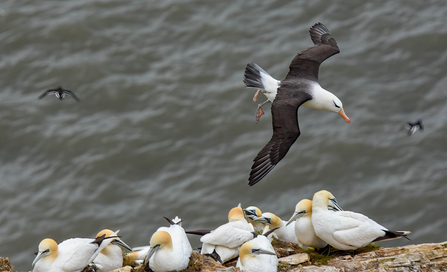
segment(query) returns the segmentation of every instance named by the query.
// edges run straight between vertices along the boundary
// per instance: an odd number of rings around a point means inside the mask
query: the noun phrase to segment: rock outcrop
[[[303,250],[296,244],[286,242],[279,240],[274,240],[273,245],[279,258],[279,262],[278,271],[303,272],[335,272],[376,271],[383,272],[390,271],[397,272],[416,271],[421,272],[428,271],[433,272],[442,271],[447,272],[447,242],[413,245],[403,247],[391,248],[382,248],[372,245],[362,249],[352,252],[343,252],[337,251],[330,254],[320,254],[311,250]],[[181,272],[234,272],[240,270],[235,268],[236,260],[231,261],[223,265],[215,261],[210,256],[201,256],[198,250],[194,250],[188,267]],[[114,272],[136,272],[149,271],[151,270],[139,267],[130,262],[125,262],[126,266]],[[0,258],[0,272],[15,272],[15,271],[7,258]]]

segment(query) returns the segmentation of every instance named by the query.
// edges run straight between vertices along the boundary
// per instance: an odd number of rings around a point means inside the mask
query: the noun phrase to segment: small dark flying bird
[[[271,108],[273,128],[273,134],[271,139],[255,158],[250,172],[249,185],[251,186],[257,183],[271,171],[287,153],[292,145],[300,135],[297,112],[300,106],[304,106],[316,109],[328,111],[340,114],[348,124],[350,120],[343,110],[343,105],[340,99],[330,92],[322,88],[318,81],[319,66],[326,59],[340,52],[336,41],[327,28],[322,23],[317,23],[310,28],[309,32],[314,45],[296,55],[289,67],[289,72],[284,80],[279,81],[270,76],[267,72],[255,63],[250,63],[246,66],[244,81],[246,87],[258,89],[253,99],[255,102],[260,91],[269,99],[258,106],[256,114],[257,122],[263,113],[262,106],[268,102],[272,102]]]
[[[407,125],[405,127],[408,131],[408,136],[409,136],[413,135],[416,131],[425,129],[424,128],[422,122],[422,120],[418,120],[418,121],[414,123],[408,122],[407,121]]]
[[[44,97],[48,94],[53,94],[58,98],[61,100],[63,100],[64,99],[66,95],[68,95],[72,97],[78,102],[80,102],[80,99],[72,92],[68,90],[63,89],[62,87],[58,87],[57,89],[51,89],[44,92],[38,97],[38,99],[42,99]]]

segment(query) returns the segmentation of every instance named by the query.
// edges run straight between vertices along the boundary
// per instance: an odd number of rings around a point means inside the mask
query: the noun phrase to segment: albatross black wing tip
[[[329,31],[327,27],[320,23],[316,23],[309,29],[310,35],[312,40],[315,45],[323,44],[338,48],[337,44],[331,33]]]
[[[263,167],[259,169],[255,170],[253,168],[250,174],[249,181],[249,183],[247,183],[251,186],[255,185],[257,183],[267,175],[276,165],[277,164],[268,164]]]

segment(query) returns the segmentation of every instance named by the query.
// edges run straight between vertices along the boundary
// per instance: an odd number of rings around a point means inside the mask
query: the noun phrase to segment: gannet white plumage
[[[370,219],[366,216],[358,213],[347,211],[340,211],[341,207],[337,212],[334,208],[339,206],[334,196],[325,189],[316,193],[313,198],[312,205],[312,222],[316,235],[335,248],[342,250],[354,250],[365,246],[372,242],[406,237],[410,232],[406,231],[390,231],[383,226]]]
[[[264,228],[264,224],[260,222],[256,222],[253,220],[262,216],[262,212],[261,211],[258,207],[254,206],[249,206],[243,210],[244,212],[244,214],[248,222],[252,224],[255,231],[258,232],[262,232]]]
[[[242,208],[236,207],[231,209],[228,215],[229,222],[219,227],[199,239],[203,243],[201,254],[210,254],[222,263],[237,257],[239,253],[239,248],[243,243],[252,239],[254,230],[252,225],[246,221]]]
[[[280,82],[272,77],[260,67],[253,63],[249,63],[246,68],[244,82],[246,87],[264,90],[264,94],[269,95],[267,101],[273,101],[271,109],[272,114],[273,134],[270,140],[258,154],[255,158],[251,170],[249,178],[249,185],[251,186],[257,183],[271,171],[287,153],[292,145],[300,135],[297,112],[300,106],[304,106],[315,109],[328,111],[340,114],[348,124],[350,120],[344,111],[342,101],[332,93],[322,88],[318,81],[319,66],[326,59],[340,52],[336,41],[327,28],[322,23],[317,23],[310,28],[309,32],[314,46],[307,49],[299,53],[292,61],[289,67],[289,72],[285,79]],[[259,119],[263,112],[259,112],[259,107],[255,118]]]
[[[274,250],[268,239],[264,236],[261,235],[251,241],[244,243],[241,247],[239,253],[239,257],[236,265],[241,271],[250,272],[257,272],[261,271],[266,272],[276,272],[278,269],[278,259]],[[262,245],[263,246],[259,245],[261,240]]]
[[[266,225],[269,225],[270,229],[277,228],[274,232],[279,239],[282,239],[291,242],[298,243],[298,241],[297,237],[295,233],[295,223],[293,222],[287,226],[287,222],[283,220],[274,214],[270,212],[266,212],[261,215],[262,216],[257,219],[254,220],[257,222],[261,222]]]
[[[101,250],[97,257],[93,261],[99,270],[96,271],[99,271],[105,272],[117,269],[123,267],[123,252],[128,253],[133,250],[118,237],[112,239],[111,243]],[[113,231],[107,229],[103,229],[98,235],[100,236],[105,234],[107,238],[113,235]]]
[[[39,245],[39,251],[33,262],[34,271],[59,272],[79,272],[89,265],[107,245],[111,243],[113,237],[117,236],[118,231],[106,238],[105,234],[98,233],[96,239],[84,238],[74,238],[66,240],[57,245],[55,241],[51,239],[44,239]]]
[[[188,265],[190,256],[192,252],[192,248],[184,230],[181,225],[181,219],[177,217],[172,220],[167,219],[171,225],[170,227],[160,227],[152,236],[150,242],[150,248],[144,260],[144,264],[148,264],[151,269],[156,272],[173,271],[177,271],[185,269]]]
[[[303,244],[311,247],[318,248],[323,248],[328,244],[318,237],[315,233],[312,223],[312,201],[308,199],[304,199],[297,203],[294,213],[287,223],[288,226],[291,222],[295,222],[295,226],[294,230],[298,240],[299,245],[302,247]]]

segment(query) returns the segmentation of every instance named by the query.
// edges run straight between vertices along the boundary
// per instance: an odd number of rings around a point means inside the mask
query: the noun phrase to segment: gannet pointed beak
[[[268,250],[262,249],[264,248],[259,248],[258,250],[254,250],[253,253],[257,254],[261,254],[274,255],[276,256],[276,253],[274,252],[272,252]]]
[[[294,212],[294,213],[287,223],[286,226],[287,226],[294,221],[299,218],[305,215],[306,213],[306,211],[301,211],[299,212]]]
[[[32,263],[32,267],[34,267],[37,262],[44,257],[49,253],[49,250],[44,250],[46,251],[38,252],[37,252],[36,256],[37,255]]]
[[[351,122],[349,118],[344,111],[342,107],[338,113],[338,114],[342,116],[348,124]]]
[[[155,246],[150,248],[149,252],[148,253],[145,257],[143,264],[144,267],[147,264],[149,264],[149,261],[152,256],[160,247],[162,245],[158,244]]]
[[[132,249],[125,243],[120,239],[118,238],[114,240],[111,243],[120,247],[123,251],[123,252],[127,254],[127,253],[131,253],[132,251]]]
[[[330,208],[334,211],[343,211],[343,210],[335,198],[331,198],[333,199],[329,199],[332,204],[331,206],[330,204]]]
[[[258,215],[254,214],[256,213],[250,210],[243,210],[244,214],[247,218],[249,218],[253,220],[258,217],[256,216]]]
[[[262,217],[258,217],[251,219],[255,222],[259,222],[265,224],[270,224],[270,220],[267,219],[267,218],[260,216]]]

